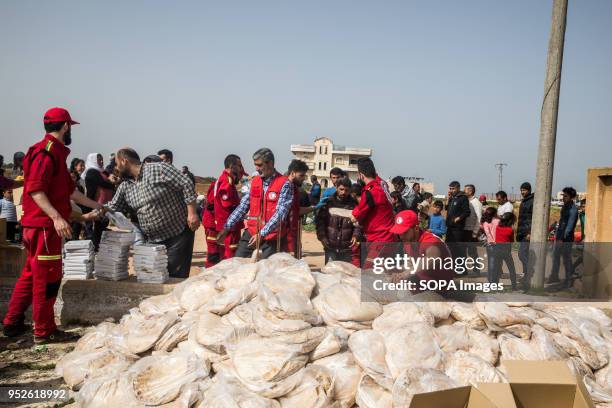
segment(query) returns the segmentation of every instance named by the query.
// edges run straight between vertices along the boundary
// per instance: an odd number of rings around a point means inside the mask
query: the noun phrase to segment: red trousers
[[[240,238],[240,231],[229,231],[224,240],[223,246],[217,243],[217,238],[218,232],[212,228],[205,228],[206,241],[207,245],[207,256],[205,266],[208,268],[218,263],[223,259],[228,259],[234,257]]]
[[[23,228],[23,242],[27,252],[26,263],[12,293],[7,312],[3,322],[4,325],[13,325],[24,321],[26,311],[32,304],[32,312],[34,324],[34,336],[47,337],[56,330],[54,315],[54,306],[61,283],[62,275],[62,264],[61,253],[62,241],[54,228]]]

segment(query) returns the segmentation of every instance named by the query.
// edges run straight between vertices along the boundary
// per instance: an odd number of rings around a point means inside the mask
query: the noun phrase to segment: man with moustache
[[[294,195],[294,184],[275,169],[275,160],[273,152],[267,148],[261,148],[254,153],[253,158],[255,167],[258,173],[251,181],[250,191],[243,196],[238,206],[229,217],[223,229],[218,236],[218,242],[222,242],[233,227],[246,218],[247,227],[240,240],[236,254],[237,257],[250,257],[258,246],[261,251],[261,258],[265,259],[286,247],[287,226],[285,222],[290,211]]]

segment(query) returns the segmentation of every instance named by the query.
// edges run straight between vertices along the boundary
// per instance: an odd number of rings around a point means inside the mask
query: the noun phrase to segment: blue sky
[[[50,106],[66,106],[81,125],[73,130],[73,154],[83,158],[88,152],[108,153],[129,144],[144,156],[164,147],[174,150],[177,165],[188,164],[197,175],[218,175],[225,154],[239,153],[252,171],[251,153],[263,145],[275,150],[279,169],[284,170],[290,159],[289,144],[310,142],[319,136],[328,136],[338,144],[373,148],[375,161],[382,176],[421,176],[435,182],[437,192],[444,192],[450,179],[475,184],[481,192],[493,192],[497,186],[496,162],[507,162],[504,186],[509,193],[526,180],[534,182],[547,47],[552,1],[447,1],[306,1],[211,2],[207,1],[3,2],[0,47],[2,53],[0,115],[4,126],[0,152],[6,156],[26,148],[42,136],[41,114]],[[612,1],[570,1],[562,83],[554,185],[557,190],[568,184],[584,190],[587,167],[611,165],[612,94]]]

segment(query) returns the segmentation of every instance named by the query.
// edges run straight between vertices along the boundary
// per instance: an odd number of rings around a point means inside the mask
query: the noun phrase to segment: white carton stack
[[[148,283],[166,283],[169,279],[168,269],[167,267],[168,261],[166,248],[164,245],[146,244],[144,245],[138,245],[134,246],[134,251],[133,264],[136,275],[139,282]]]
[[[64,246],[63,269],[64,279],[77,280],[91,279],[93,277],[94,263],[94,247],[92,241],[88,240],[76,240],[72,241],[68,241]]]
[[[128,252],[130,247],[134,240],[134,232],[112,231],[104,231],[102,237],[96,257],[95,262],[95,275],[97,279],[118,281],[119,280],[127,279],[129,275],[128,268]]]

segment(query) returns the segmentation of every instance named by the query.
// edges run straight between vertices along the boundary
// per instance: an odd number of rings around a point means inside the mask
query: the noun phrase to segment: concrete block
[[[169,293],[181,279],[172,279],[166,284],[146,284],[137,282],[134,276],[131,279],[119,282],[95,280],[65,280],[62,284],[55,307],[56,321],[64,325],[69,324],[80,324],[95,325],[109,318],[118,320],[132,308],[137,307],[141,301],[149,297]],[[4,316],[7,310],[9,300],[17,278],[11,277],[0,277],[0,316]],[[31,318],[31,309],[27,314],[27,319]]]
[[[19,277],[26,261],[27,253],[24,247],[20,245],[12,245],[0,246],[0,277]]]

